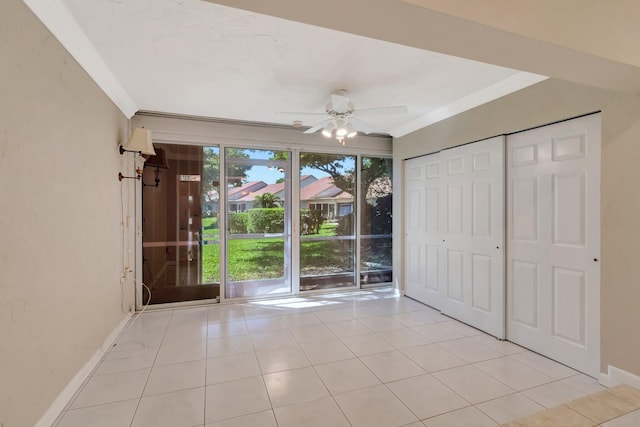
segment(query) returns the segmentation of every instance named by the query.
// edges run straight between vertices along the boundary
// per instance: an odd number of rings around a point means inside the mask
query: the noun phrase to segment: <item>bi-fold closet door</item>
[[[508,303],[507,339],[595,377],[599,374],[600,344],[600,162],[601,139],[600,115],[595,114],[508,136],[507,188],[508,192],[507,244],[507,281]]]
[[[405,163],[405,196],[407,203],[405,214],[406,279],[405,294],[499,338],[505,338],[504,231],[504,136],[490,139],[445,150],[431,155],[409,160]]]
[[[592,376],[598,376],[600,353],[600,177],[601,121],[599,113],[510,135],[505,138],[494,138],[405,161],[405,273],[405,294],[499,338],[507,339]]]

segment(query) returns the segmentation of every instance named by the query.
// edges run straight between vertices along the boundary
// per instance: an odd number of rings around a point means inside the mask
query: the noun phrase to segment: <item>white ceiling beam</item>
[[[511,68],[619,92],[640,93],[640,67],[606,58],[591,53],[581,52],[556,44],[523,36],[398,0],[325,0],[321,2],[313,0],[205,0],[211,2],[296,21],[424,49]]]

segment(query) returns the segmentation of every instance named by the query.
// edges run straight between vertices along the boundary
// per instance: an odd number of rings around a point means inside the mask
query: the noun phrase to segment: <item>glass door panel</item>
[[[220,282],[219,265],[220,243],[217,219],[219,206],[219,148],[168,144],[154,144],[157,155],[149,158],[145,164],[143,179],[143,281],[148,288],[143,288],[143,300],[145,304],[151,294],[150,303],[154,304],[218,298],[220,294]]]
[[[356,156],[313,153],[300,153],[300,291],[355,286],[355,197]]]
[[[360,204],[361,208],[360,261],[360,280],[361,286],[371,285],[381,283],[387,283],[392,282],[392,159],[386,158],[362,157],[361,162],[361,172],[360,177],[361,189],[359,193],[361,198]]]
[[[231,148],[227,148],[225,151],[226,175],[227,229],[227,269],[226,298],[266,296],[291,292],[291,280],[290,255],[291,249],[290,152]]]

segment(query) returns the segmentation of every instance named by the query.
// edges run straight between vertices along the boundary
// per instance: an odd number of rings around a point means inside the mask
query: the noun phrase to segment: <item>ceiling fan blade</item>
[[[329,120],[325,120],[318,124],[310,128],[303,132],[305,134],[311,134],[316,132],[321,129],[325,127],[326,123],[330,121],[330,118]]]
[[[321,113],[307,112],[276,112],[276,114],[288,115],[301,116],[326,116],[326,112]]]
[[[359,132],[362,132],[366,134],[373,133],[378,133],[380,132],[373,127],[373,126],[359,118],[355,116],[353,116],[349,119],[351,122]]]
[[[359,109],[355,112],[360,116],[365,116],[363,117],[378,115],[383,115],[406,114],[408,110],[407,106],[402,105],[400,106],[395,106],[379,107],[371,108]]]

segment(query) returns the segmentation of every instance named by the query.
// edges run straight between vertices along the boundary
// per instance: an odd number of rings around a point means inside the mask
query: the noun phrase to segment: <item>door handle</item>
[[[594,262],[598,262],[598,258],[594,258],[593,260]]]

